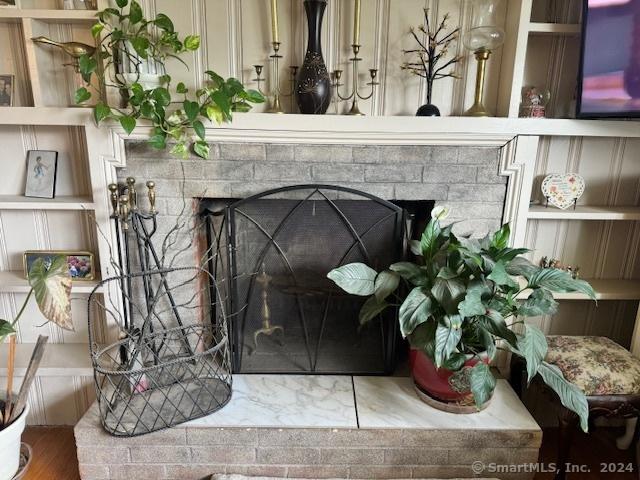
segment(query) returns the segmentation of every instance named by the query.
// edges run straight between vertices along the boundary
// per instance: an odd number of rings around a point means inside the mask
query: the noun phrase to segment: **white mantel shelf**
[[[393,136],[408,136],[412,134],[435,135],[457,137],[461,135],[471,135],[477,138],[503,136],[508,139],[518,135],[543,136],[571,136],[640,138],[640,121],[550,119],[442,117],[435,118],[406,116],[354,117],[342,115],[305,115],[293,114],[281,115],[261,113],[235,113],[233,123],[220,125],[208,124],[209,134],[215,137],[215,131],[236,131],[245,135],[249,130],[258,136],[260,131],[272,136],[278,132],[303,132],[310,137],[322,138],[326,136],[323,132],[331,132],[331,138],[325,139],[334,143],[341,141],[340,133],[350,137],[355,133],[377,137],[384,133],[384,141],[393,142]],[[93,124],[92,110],[87,108],[44,108],[22,107],[0,107],[0,125],[54,125],[80,126]]]

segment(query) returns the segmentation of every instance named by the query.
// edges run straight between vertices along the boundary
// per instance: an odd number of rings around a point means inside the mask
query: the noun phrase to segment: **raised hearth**
[[[75,428],[82,480],[112,480],[139,478],[195,480],[216,473],[226,473],[311,479],[334,478],[372,479],[385,478],[444,478],[473,477],[472,463],[507,465],[523,465],[536,462],[543,433],[504,379],[499,381],[492,403],[484,412],[468,415],[457,415],[434,410],[417,398],[410,379],[405,377],[368,377],[296,375],[235,375],[233,399],[224,409],[209,416],[171,429],[136,438],[114,438],[105,433],[99,424],[96,406],[92,407]],[[533,478],[529,473],[510,474],[509,479]],[[487,470],[482,477],[503,476]]]

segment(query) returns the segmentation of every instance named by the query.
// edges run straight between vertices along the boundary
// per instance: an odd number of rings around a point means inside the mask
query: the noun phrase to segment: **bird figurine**
[[[74,62],[69,64],[64,64],[64,66],[73,66],[77,73],[79,70],[79,59],[84,55],[92,56],[97,51],[95,47],[82,43],[73,41],[71,42],[58,42],[43,36],[32,38],[32,42],[38,43],[52,45],[61,49],[68,55],[74,59]]]

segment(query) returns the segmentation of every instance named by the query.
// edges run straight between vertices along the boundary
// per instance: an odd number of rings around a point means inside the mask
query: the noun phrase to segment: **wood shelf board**
[[[582,29],[581,24],[548,23],[538,22],[530,22],[528,30],[530,34],[547,35],[579,35]]]
[[[86,343],[76,344],[53,344],[49,343],[46,347],[40,368],[38,369],[37,376],[91,376],[93,373],[88,345]],[[15,376],[21,377],[25,374],[35,343],[18,343],[16,349]],[[8,344],[6,341],[0,348],[0,376],[6,376],[7,372]]]
[[[598,300],[640,300],[640,280],[612,279],[584,279],[590,283],[596,292],[596,296]],[[558,293],[553,296],[558,300],[590,300],[587,296],[581,293]],[[517,298],[527,298],[532,291],[524,291]]]
[[[4,271],[0,273],[0,292],[5,293],[29,293],[30,287],[22,271]],[[91,281],[74,281],[72,284],[72,294],[84,294],[91,293],[98,284],[100,280],[95,280]]]
[[[97,11],[91,10],[66,10],[44,9],[22,9],[0,8],[0,22],[15,21],[19,21],[22,19],[32,19],[55,23],[91,23],[97,21],[96,15]]]
[[[552,206],[546,207],[543,205],[535,205],[530,207],[527,216],[529,219],[550,220],[622,220],[633,221],[640,220],[640,206],[579,206],[575,209],[561,210]]]
[[[52,199],[33,198],[24,196],[0,195],[0,210],[93,210],[95,206],[90,197],[74,197],[70,196],[66,197],[59,197]]]

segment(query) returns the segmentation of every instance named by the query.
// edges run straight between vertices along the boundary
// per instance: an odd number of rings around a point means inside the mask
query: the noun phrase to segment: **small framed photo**
[[[27,154],[27,173],[25,191],[25,197],[46,198],[52,199],[55,198],[55,191],[57,172],[58,152],[52,151],[31,150]]]
[[[47,262],[52,262],[54,257],[62,255],[66,256],[71,278],[75,281],[89,281],[94,280],[95,276],[94,269],[94,258],[93,253],[81,251],[77,252],[71,251],[41,251],[35,250],[24,252],[23,259],[25,278],[28,278],[28,274],[33,264],[38,258],[42,258]]]
[[[0,8],[19,8],[20,6],[19,0],[0,0]]]
[[[0,107],[9,107],[13,106],[14,102],[14,94],[15,76],[10,74],[0,74]]]

